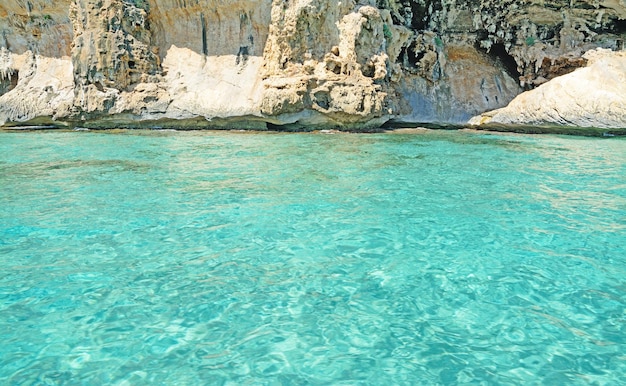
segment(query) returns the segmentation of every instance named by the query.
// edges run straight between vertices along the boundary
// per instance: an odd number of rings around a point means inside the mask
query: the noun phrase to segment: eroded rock
[[[613,52],[605,49],[591,50],[583,57],[588,62],[587,66],[568,74],[554,79],[530,91],[523,93],[517,97],[506,107],[471,118],[470,123],[476,125],[500,124],[517,125],[558,125],[562,126],[612,128],[617,129],[626,128],[626,52]]]
[[[623,50],[626,33],[626,3],[616,0],[543,1],[539,0],[484,0],[465,2],[446,0],[305,0],[293,1],[235,0],[231,2],[158,0],[36,0],[24,1],[8,0],[0,4],[0,120],[4,124],[25,124],[42,121],[73,125],[97,125],[124,124],[130,127],[181,123],[205,127],[238,125],[257,128],[286,125],[297,128],[329,127],[357,129],[377,126],[385,122],[463,124],[472,116],[503,107],[524,90],[532,90],[586,66],[589,59],[583,54],[598,47],[615,51]]]
[[[405,27],[394,25],[389,11],[379,9],[367,3],[350,4],[350,2],[342,3],[340,7],[329,7],[334,10],[329,12],[322,11],[328,5],[323,2],[308,0],[288,6],[282,1],[273,1],[272,26],[264,55],[265,63],[265,89],[261,112],[272,117],[275,122],[310,124],[338,127],[365,127],[379,124],[394,113],[393,101],[387,99],[387,90],[393,71],[400,72],[399,67],[393,67],[390,57],[397,58],[401,48],[409,39],[411,32]]]

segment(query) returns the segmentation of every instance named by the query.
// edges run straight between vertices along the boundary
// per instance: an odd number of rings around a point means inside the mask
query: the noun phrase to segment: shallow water
[[[626,381],[626,140],[446,132],[429,132],[417,135],[390,134],[350,135],[129,131],[120,133],[96,132],[0,133],[0,384],[130,384],[134,385],[259,384],[621,384]]]

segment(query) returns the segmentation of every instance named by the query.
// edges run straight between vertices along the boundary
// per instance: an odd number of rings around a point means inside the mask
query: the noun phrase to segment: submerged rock
[[[596,59],[597,54],[583,54],[599,47],[614,51],[623,50],[626,32],[626,3],[610,0],[553,1],[489,0],[462,2],[447,0],[302,0],[295,2],[256,0],[213,1],[133,0],[32,0],[27,2],[6,0],[0,6],[0,125],[48,124],[87,127],[217,127],[309,129],[318,128],[365,129],[385,124],[404,125],[414,124],[463,125],[474,115],[473,123],[508,122],[610,127],[623,126],[623,101],[612,102],[620,82],[605,82],[612,76],[620,79],[621,67],[612,59]],[[541,85],[574,90],[583,75],[598,78],[579,93],[570,91],[570,103],[558,107],[548,99],[558,94]],[[597,74],[602,65],[611,71],[602,77]],[[577,105],[577,118],[564,111],[575,111]]]

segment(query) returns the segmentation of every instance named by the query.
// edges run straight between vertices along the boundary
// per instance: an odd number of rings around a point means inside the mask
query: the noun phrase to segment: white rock
[[[533,90],[520,94],[507,106],[472,118],[469,123],[473,125],[497,124],[534,125],[560,125],[582,127],[613,128],[626,128],[626,52],[614,52],[603,48],[587,52],[584,56],[588,61],[587,66],[565,75],[555,78]]]

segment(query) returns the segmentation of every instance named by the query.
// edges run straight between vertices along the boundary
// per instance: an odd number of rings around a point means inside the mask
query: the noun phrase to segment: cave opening
[[[612,27],[612,32],[616,34],[626,34],[626,19],[618,19],[613,22]]]
[[[413,42],[407,47],[402,48],[398,58],[400,62],[406,67],[418,67],[418,64],[424,55],[422,52],[416,54],[416,42]]]
[[[497,43],[492,45],[490,50],[489,55],[496,60],[501,63],[505,70],[510,76],[516,80],[520,78],[521,74],[518,70],[518,66],[515,60],[506,50],[505,45],[501,43]]]
[[[614,44],[604,46],[605,48],[609,48],[613,49],[617,51],[621,51],[626,50],[626,19],[623,20],[619,19],[614,19],[604,32],[610,31],[610,33],[614,34]]]
[[[415,1],[410,1],[410,5],[412,13],[411,27],[415,30],[424,30],[426,27],[426,20],[428,19],[427,14],[427,10],[425,5],[422,5]]]
[[[443,6],[441,0],[413,0],[409,1],[395,2],[400,3],[400,7],[397,7],[396,12],[392,12],[392,19],[394,24],[403,25],[417,31],[422,31],[428,29],[428,25],[432,14],[443,9]],[[390,0],[377,0],[377,8],[384,9],[393,10]]]
[[[19,81],[19,75],[18,71],[13,71],[13,72],[9,74],[8,73],[6,78],[4,78],[0,77],[0,95],[2,95],[14,89],[17,85]]]
[[[314,93],[314,103],[318,105],[321,109],[327,110],[329,109],[331,102],[330,92],[323,90]]]

